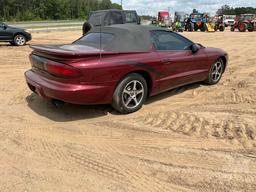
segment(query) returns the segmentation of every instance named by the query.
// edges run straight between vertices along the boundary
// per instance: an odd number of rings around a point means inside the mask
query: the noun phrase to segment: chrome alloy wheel
[[[24,45],[26,42],[26,40],[24,36],[18,36],[15,40],[16,44],[20,46]]]
[[[129,82],[125,87],[122,93],[122,100],[125,106],[130,109],[133,109],[139,106],[143,100],[145,92],[144,87],[142,83],[136,80],[132,80],[134,81]]]
[[[218,82],[220,79],[222,75],[223,71],[223,65],[221,61],[217,61],[214,65],[212,70],[211,77],[214,82]]]

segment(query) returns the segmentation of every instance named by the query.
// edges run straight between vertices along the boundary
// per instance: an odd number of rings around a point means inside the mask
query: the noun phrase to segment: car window
[[[126,23],[137,23],[137,17],[135,13],[133,12],[127,12],[125,13],[126,17]]]
[[[166,31],[152,31],[151,34],[151,40],[157,50],[167,51],[168,50],[186,50],[194,43],[189,40],[175,33]]]
[[[5,25],[2,23],[0,23],[0,28],[4,28]]]
[[[100,46],[100,41],[101,43],[101,47],[104,48],[109,43],[113,40],[114,36],[113,34],[109,33],[89,33],[73,43],[75,44],[86,45],[95,47],[99,48]]]
[[[105,20],[106,14],[106,12],[94,12],[96,13],[91,13],[91,14],[88,21],[89,23],[95,26],[99,26],[103,24]]]

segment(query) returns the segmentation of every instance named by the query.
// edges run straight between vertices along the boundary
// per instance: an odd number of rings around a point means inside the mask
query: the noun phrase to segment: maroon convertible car
[[[228,55],[225,51],[215,48],[207,48],[193,42],[179,34],[154,27],[146,26],[123,24],[125,25],[115,25],[98,28],[97,27],[73,43],[68,45],[46,45],[30,46],[33,50],[30,59],[33,68],[25,73],[26,80],[29,87],[32,91],[45,98],[60,101],[77,104],[111,104],[115,109],[121,113],[131,113],[140,109],[147,98],[160,93],[182,85],[203,81],[209,84],[215,84],[219,82],[226,67],[228,60]]]

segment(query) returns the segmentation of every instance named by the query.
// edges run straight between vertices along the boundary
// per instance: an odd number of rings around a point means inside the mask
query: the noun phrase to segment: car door
[[[1,22],[0,25],[0,40],[4,40],[4,26]]]
[[[151,31],[151,38],[158,56],[159,58],[159,68],[162,73],[159,79],[159,87],[160,91],[164,91],[173,88],[183,85],[198,81],[205,80],[208,69],[206,65],[208,61],[205,52],[204,48],[199,46],[199,50],[195,53],[191,52],[191,47],[194,43],[191,41],[176,33],[167,31],[160,30],[158,31]]]
[[[8,26],[2,23],[0,23],[0,40],[3,41],[7,41],[12,39],[12,33],[8,27]]]

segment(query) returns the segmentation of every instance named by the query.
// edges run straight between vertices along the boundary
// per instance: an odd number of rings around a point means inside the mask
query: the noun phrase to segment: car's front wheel
[[[148,89],[146,80],[140,75],[135,73],[134,73],[125,77],[118,85],[114,93],[112,105],[114,109],[115,109],[119,112],[125,114],[132,113],[137,111],[141,108],[145,101],[147,97]]]
[[[16,35],[14,38],[13,43],[14,45],[19,46],[24,46],[26,44],[26,40],[25,36],[21,35]]]
[[[224,70],[224,64],[222,59],[217,60],[213,65],[212,65],[208,75],[208,80],[207,78],[206,83],[212,85],[217,84],[220,80],[223,74]]]

